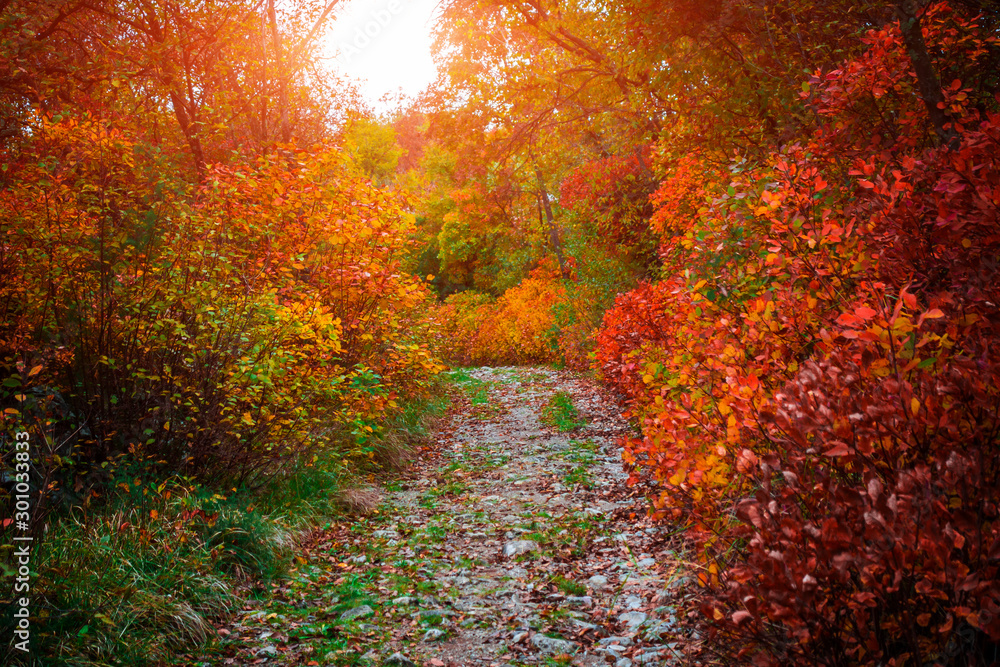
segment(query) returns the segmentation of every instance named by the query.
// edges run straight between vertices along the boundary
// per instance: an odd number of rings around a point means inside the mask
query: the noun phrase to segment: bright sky
[[[326,54],[335,58],[329,61],[333,68],[360,81],[360,89],[367,100],[380,112],[387,109],[377,101],[387,93],[394,93],[401,89],[407,96],[415,96],[435,79],[436,71],[431,55],[431,31],[439,0],[345,0],[328,34]]]

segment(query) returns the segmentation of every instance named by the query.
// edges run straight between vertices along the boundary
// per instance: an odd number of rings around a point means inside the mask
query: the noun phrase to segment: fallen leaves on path
[[[648,522],[640,490],[627,488],[616,440],[629,429],[614,403],[596,385],[567,372],[535,368],[481,368],[467,373],[469,380],[459,383],[455,409],[404,473],[383,483],[381,504],[368,515],[350,517],[308,535],[298,546],[299,564],[288,579],[273,586],[258,608],[247,611],[218,633],[226,664],[427,665],[435,667],[546,664],[601,665],[676,664],[676,640],[691,633],[682,605],[688,580],[680,542],[663,527]],[[556,391],[568,392],[585,425],[563,434],[538,420],[544,405]]]

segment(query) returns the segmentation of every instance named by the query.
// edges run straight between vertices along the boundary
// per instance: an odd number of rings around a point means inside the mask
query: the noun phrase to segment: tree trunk
[[[199,184],[204,181],[205,173],[205,159],[198,132],[194,119],[189,117],[183,96],[172,87],[169,94],[176,119],[192,153]]]
[[[544,208],[546,223],[549,230],[549,240],[556,255],[560,270],[561,277],[565,280],[569,278],[568,268],[565,261],[558,228],[555,223],[553,214],[547,191],[539,169],[536,164],[534,169],[538,186],[538,195]]]
[[[898,0],[894,5],[894,11],[898,19],[904,43],[917,78],[919,91],[940,142],[947,144],[957,138],[954,130],[945,127],[949,120],[943,108],[944,98],[939,79],[934,67],[923,37],[917,0]]]
[[[288,117],[287,80],[285,69],[282,62],[282,53],[280,37],[277,26],[274,0],[268,0],[267,11],[275,63],[275,69],[279,86],[279,109],[281,138],[283,143],[288,143],[290,139],[290,127]]]

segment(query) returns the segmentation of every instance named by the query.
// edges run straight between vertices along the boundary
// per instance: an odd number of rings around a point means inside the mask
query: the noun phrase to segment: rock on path
[[[281,653],[266,656],[266,663],[473,666],[539,665],[556,655],[573,665],[680,664],[675,642],[688,631],[679,618],[686,577],[680,567],[679,547],[662,528],[645,521],[646,501],[627,489],[617,440],[629,431],[616,406],[596,385],[571,373],[542,368],[483,368],[471,370],[462,386],[466,398],[435,434],[436,445],[426,449],[401,480],[388,484],[376,513],[317,533],[306,550],[308,564],[298,569],[300,586],[289,585],[281,591],[287,608],[282,624],[310,631],[285,634]],[[587,425],[564,434],[542,423],[540,413],[555,391],[568,392]],[[253,625],[243,623],[232,629],[244,633]]]

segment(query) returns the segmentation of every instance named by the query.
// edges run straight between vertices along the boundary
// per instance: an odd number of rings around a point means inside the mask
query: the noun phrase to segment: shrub
[[[206,481],[258,484],[281,463],[314,448],[322,439],[350,451],[376,430],[379,416],[398,407],[399,399],[424,392],[429,378],[441,369],[425,342],[435,323],[427,316],[428,291],[421,282],[400,272],[409,223],[398,199],[374,189],[332,153],[305,151],[262,158],[255,163],[210,167],[205,185],[193,191],[171,178],[150,149],[128,133],[89,118],[55,121],[41,118],[1,197],[6,247],[14,250],[0,300],[9,419],[35,420],[40,443],[46,426],[60,423],[49,465],[106,463],[124,453],[150,461],[165,472],[187,471]]]
[[[987,649],[1000,638],[997,616],[997,408],[997,257],[998,118],[982,110],[995,103],[962,82],[993,42],[941,4],[925,14],[926,36],[956,79],[943,89],[951,139],[935,149],[900,35],[892,25],[867,35],[868,50],[839,69],[812,77],[803,96],[816,114],[816,129],[806,144],[788,144],[758,164],[736,161],[718,182],[694,178],[683,158],[669,168],[658,199],[665,212],[654,218],[664,234],[665,278],[619,298],[598,337],[597,361],[605,377],[625,394],[643,435],[625,442],[631,484],[648,484],[656,516],[683,521],[702,559],[702,603],[711,645],[733,658],[761,664],[989,664]],[[892,130],[872,135],[875,119],[893,119]]]

